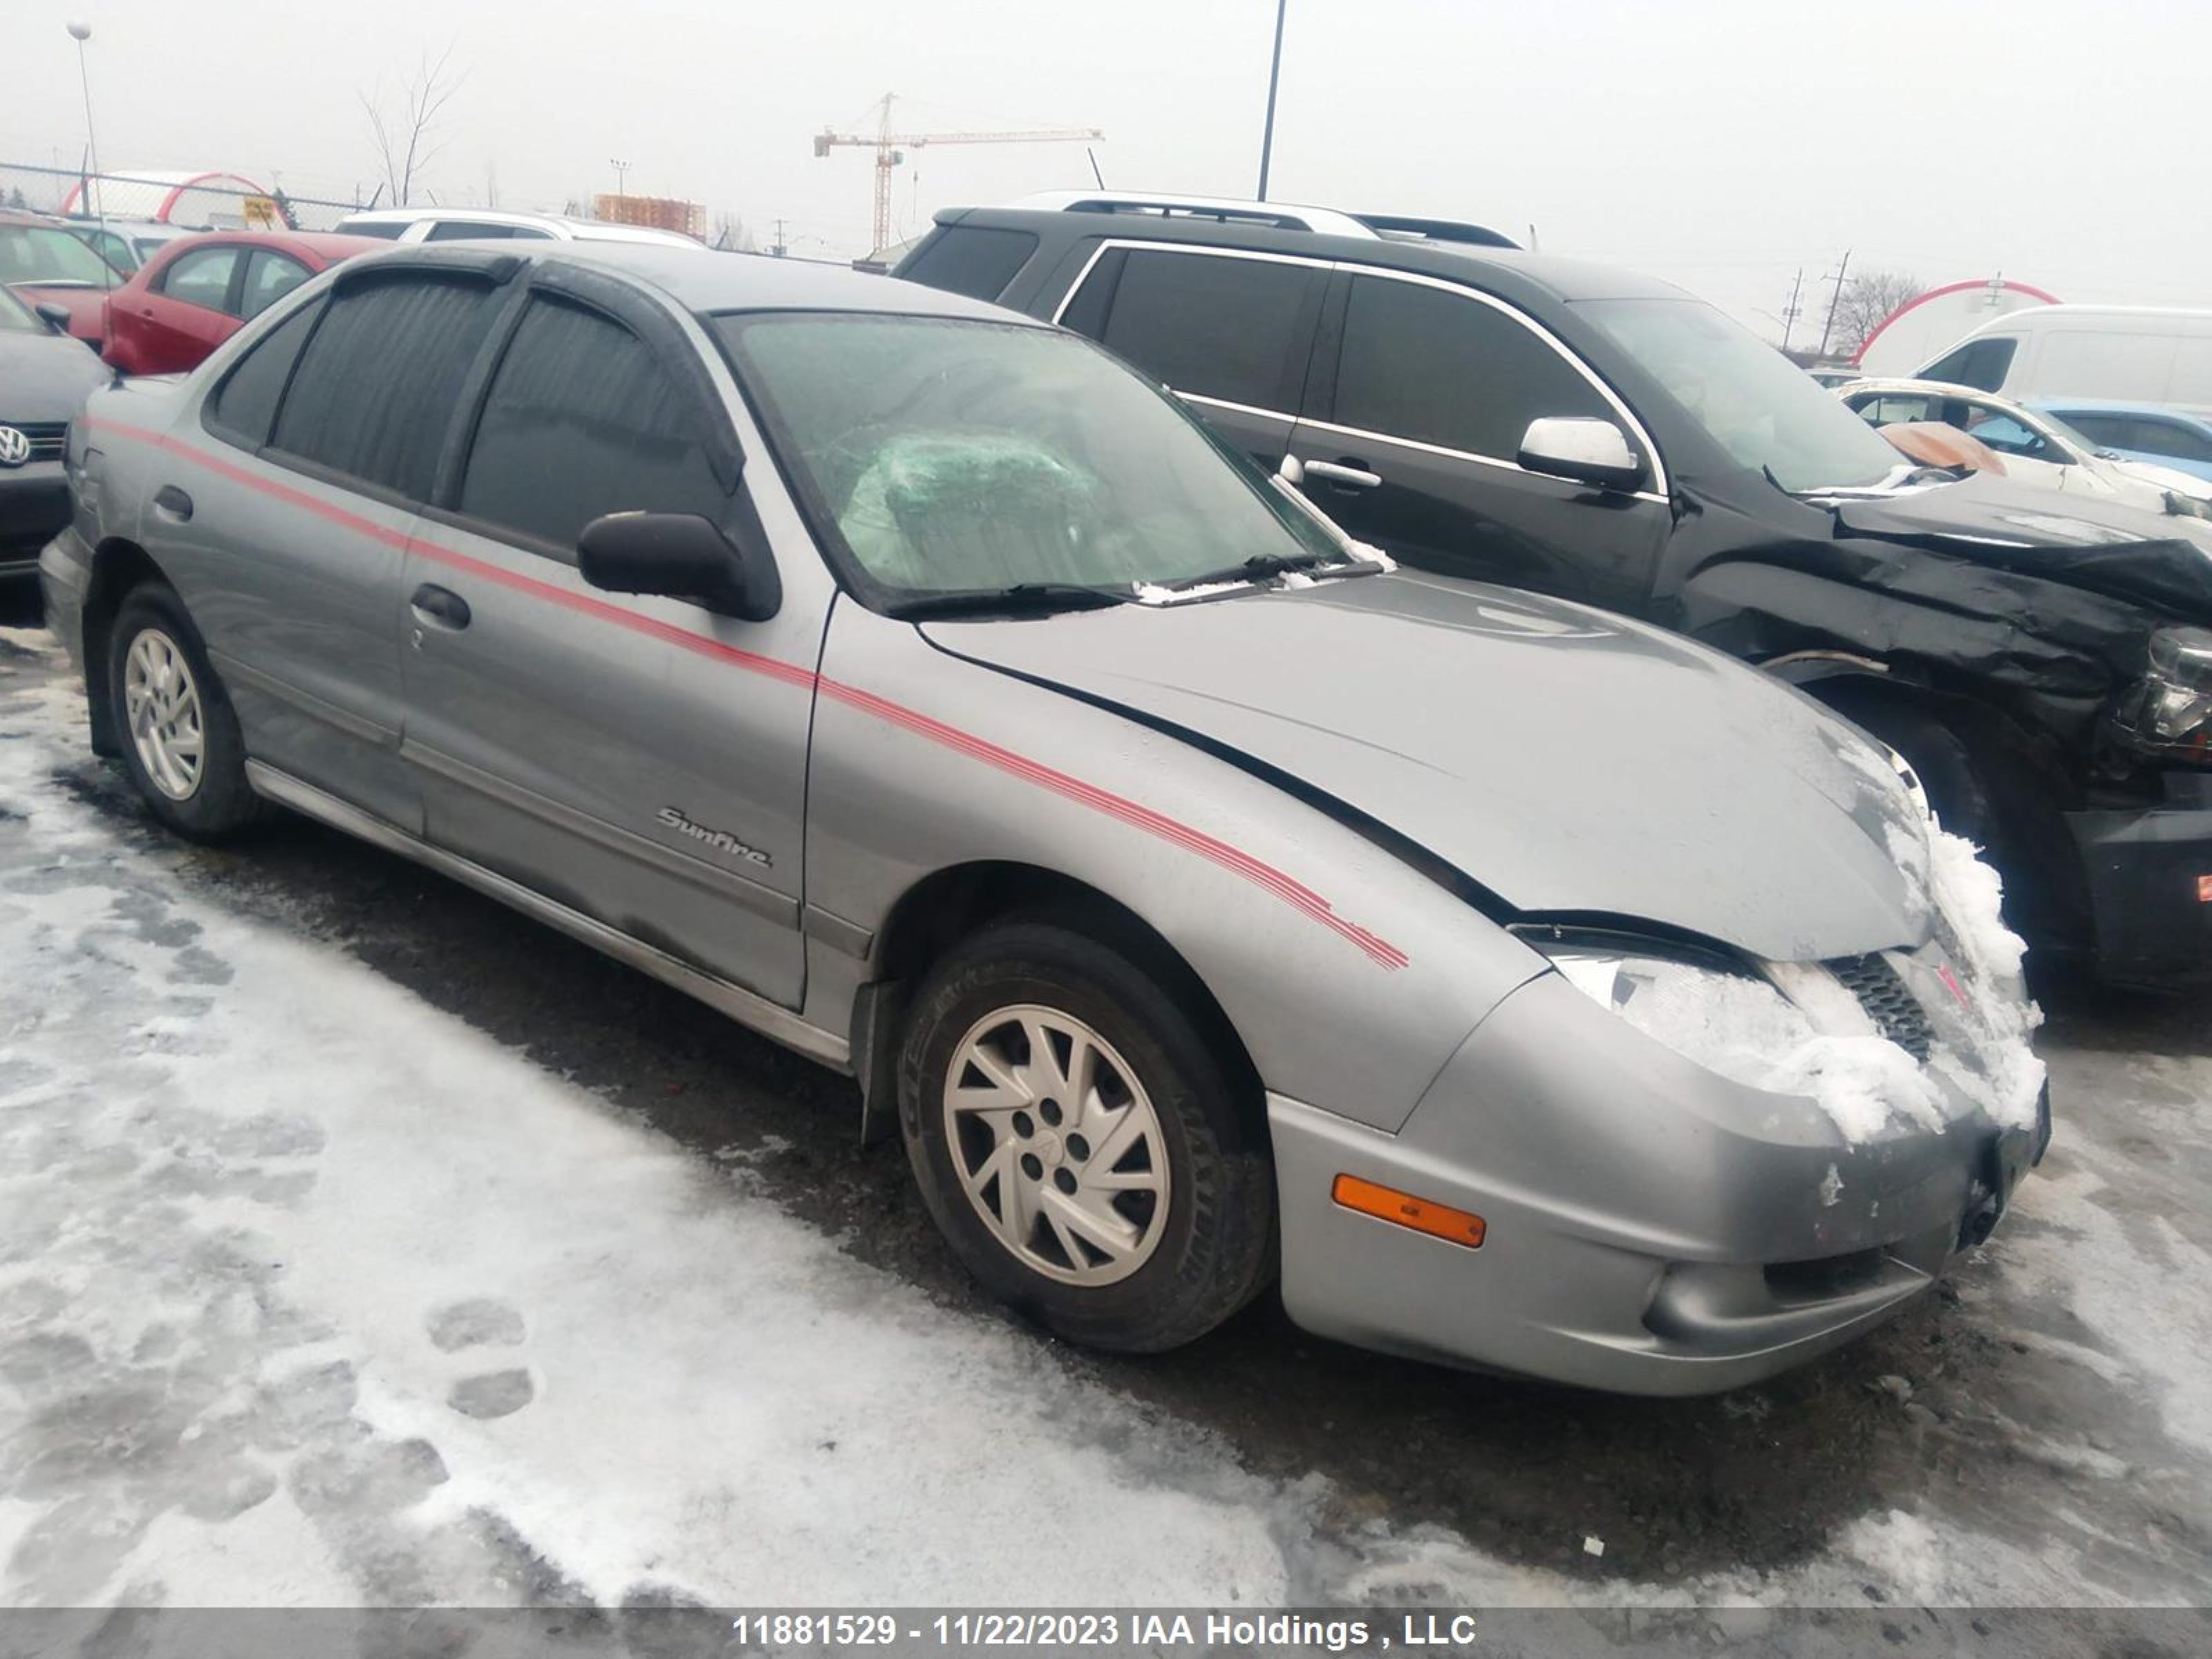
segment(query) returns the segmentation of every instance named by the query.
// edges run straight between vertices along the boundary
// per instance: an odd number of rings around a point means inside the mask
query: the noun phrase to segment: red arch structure
[[[84,180],[72,186],[60,210],[65,215],[88,215],[98,210],[113,217],[172,222],[172,216],[188,192],[200,191],[234,206],[228,217],[241,222],[244,198],[266,194],[262,186],[245,176],[225,171],[160,170],[130,173],[103,173],[92,194],[97,207],[86,203]]]
[[[1987,289],[1990,279],[1962,281],[1937,287],[1918,295],[1895,309],[1874,327],[1850,361],[1855,364],[1863,361],[1867,352],[1887,329],[1910,313],[1934,301],[1966,291]],[[2060,304],[2057,296],[2029,283],[2009,279],[1996,278],[2002,288],[2045,304]]]

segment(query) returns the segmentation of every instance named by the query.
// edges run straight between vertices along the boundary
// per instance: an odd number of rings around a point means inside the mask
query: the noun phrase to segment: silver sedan
[[[269,309],[187,378],[100,390],[70,440],[76,520],[42,556],[50,619],[84,669],[95,749],[120,757],[155,816],[187,836],[232,836],[276,803],[413,857],[615,954],[855,1079],[863,1132],[902,1134],[924,1199],[959,1259],[993,1291],[1071,1339],[1135,1352],[1192,1341],[1271,1285],[1309,1329],[1390,1351],[1620,1390],[1673,1394],[1732,1387],[1820,1352],[1898,1309],[1992,1227],[2049,1130],[2018,961],[1988,870],[1934,825],[1888,757],[1789,690],[1680,638],[1577,605],[1403,574],[1218,443],[1173,399],[1084,340],[928,289],[691,250],[515,245],[411,248],[349,262]]]

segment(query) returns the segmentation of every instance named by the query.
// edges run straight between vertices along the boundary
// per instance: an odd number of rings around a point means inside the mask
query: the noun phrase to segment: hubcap
[[[180,801],[191,798],[201,778],[204,739],[201,696],[186,659],[176,643],[158,628],[146,628],[135,635],[126,654],[124,686],[126,720],[136,751],[144,772],[164,797]]]
[[[1059,1010],[1023,1004],[1000,1010],[978,1021],[957,1045],[947,1071],[944,1095],[945,1129],[957,1176],[969,1200],[1000,1243],[1030,1269],[1061,1283],[1098,1287],[1137,1271],[1157,1248],[1167,1217],[1170,1193],[1165,1146],[1158,1115],[1137,1076],[1112,1046],[1084,1022]]]

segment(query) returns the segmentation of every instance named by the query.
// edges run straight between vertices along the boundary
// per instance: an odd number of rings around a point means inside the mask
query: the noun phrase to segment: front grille
[[[1920,1061],[1927,1061],[1933,1046],[1933,1034],[1923,1008],[1886,958],[1877,954],[1832,960],[1824,965],[1854,994],[1881,1034]]]
[[[15,422],[0,418],[0,425],[9,426],[23,434],[30,444],[29,462],[58,461],[64,459],[67,443],[68,422]]]

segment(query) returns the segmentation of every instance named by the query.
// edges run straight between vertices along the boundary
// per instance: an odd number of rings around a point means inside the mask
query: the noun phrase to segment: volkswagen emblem
[[[12,467],[22,465],[30,459],[32,447],[30,439],[19,429],[10,426],[0,425],[0,465]]]

